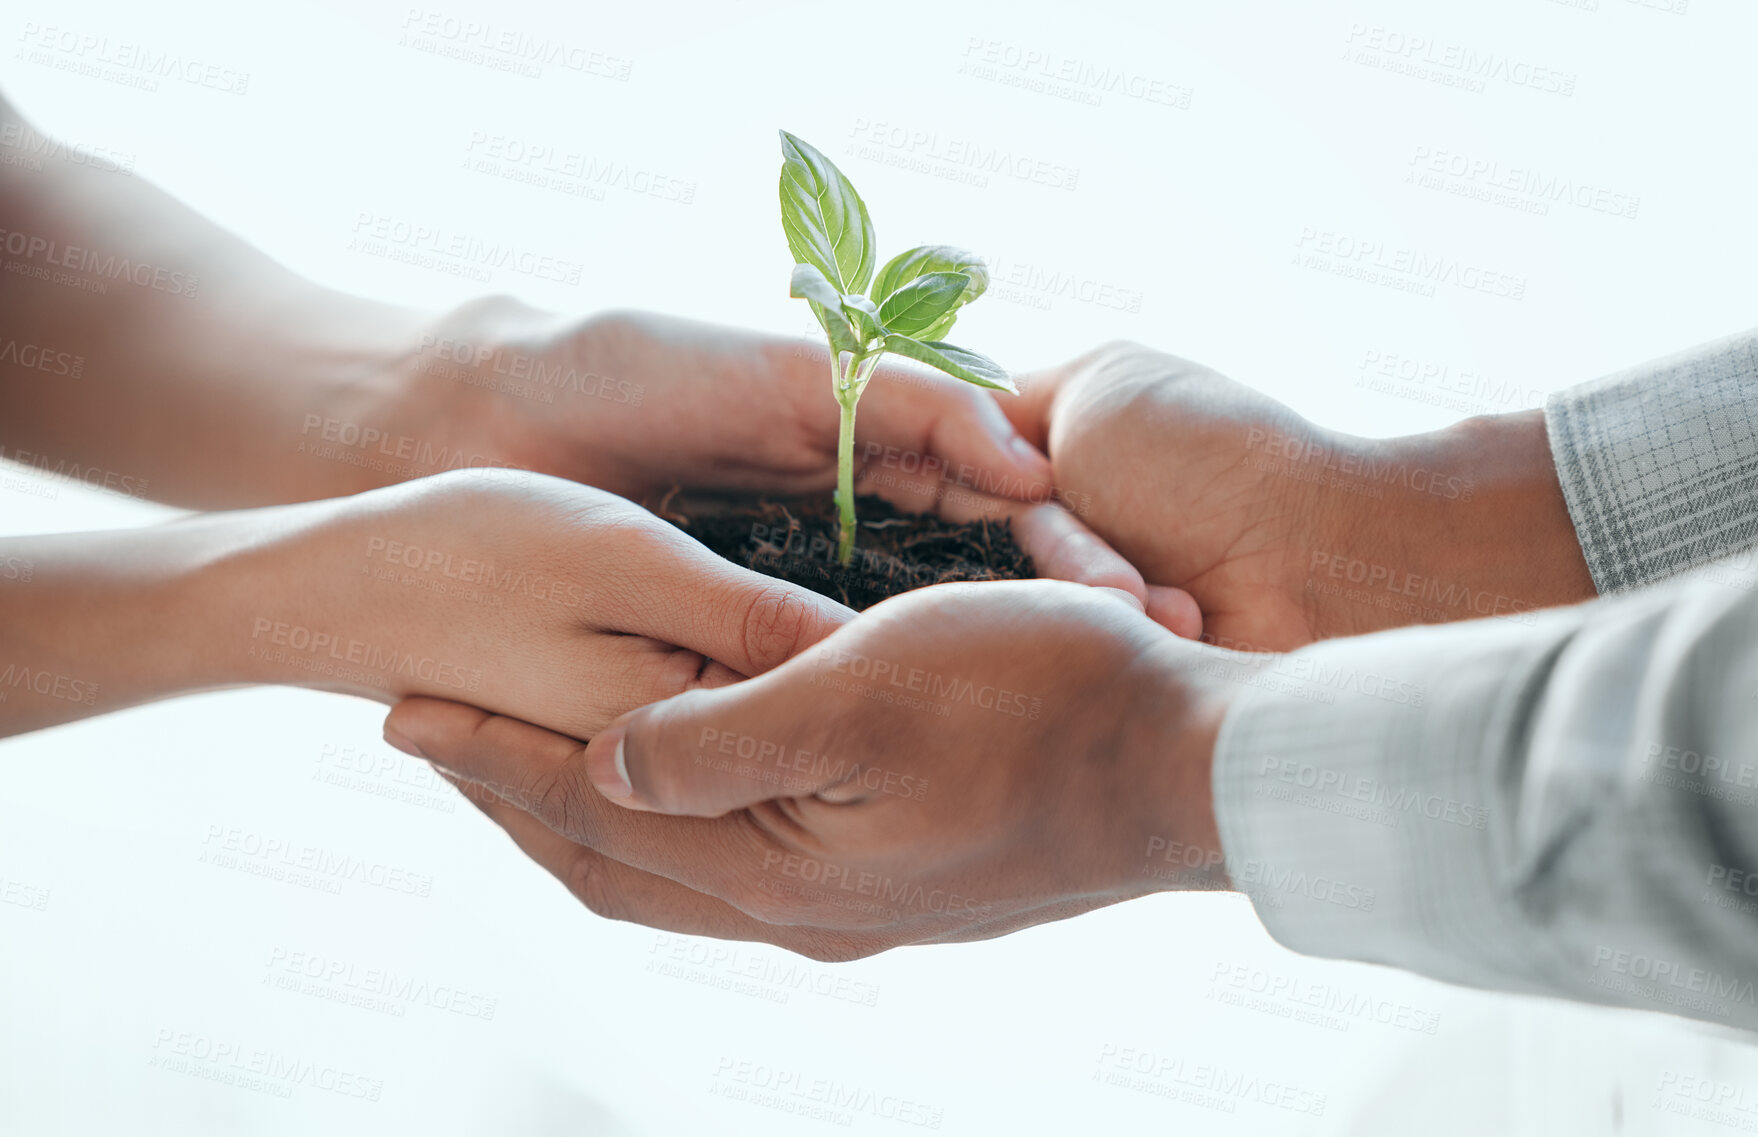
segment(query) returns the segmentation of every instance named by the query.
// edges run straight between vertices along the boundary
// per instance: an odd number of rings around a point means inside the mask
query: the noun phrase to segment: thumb
[[[776,798],[807,797],[837,785],[850,764],[828,754],[816,739],[827,736],[820,692],[816,689],[817,660],[805,655],[764,676],[716,689],[691,691],[628,713],[596,736],[586,748],[585,765],[588,777],[606,798],[629,809],[712,818]]]
[[[1072,364],[1063,364],[1016,376],[1015,382],[1020,394],[1015,396],[1000,392],[992,393],[993,398],[1019,435],[1044,454],[1049,454],[1049,436],[1054,404],[1059,391],[1067,380]]]

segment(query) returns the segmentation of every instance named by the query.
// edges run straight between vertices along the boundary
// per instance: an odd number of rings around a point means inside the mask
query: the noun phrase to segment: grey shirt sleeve
[[[1314,645],[1283,659],[1274,684],[1258,671],[1224,723],[1214,759],[1214,799],[1227,867],[1274,937],[1296,951],[1389,964],[1458,983],[1662,1010],[1758,1030],[1758,607],[1758,594],[1701,580],[1684,580],[1635,594],[1518,618],[1418,628]],[[1289,687],[1316,686],[1324,700]]]
[[[1545,410],[1551,448],[1567,504],[1596,587],[1604,595],[1644,586],[1758,543],[1758,329],[1704,345],[1552,395]]]

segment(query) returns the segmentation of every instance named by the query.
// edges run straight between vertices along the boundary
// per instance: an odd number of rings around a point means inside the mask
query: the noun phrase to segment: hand
[[[220,675],[325,688],[389,701],[415,694],[457,697],[580,735],[594,734],[624,710],[695,687],[721,684],[771,668],[853,616],[846,608],[804,589],[739,568],[712,554],[666,522],[611,494],[560,479],[514,471],[463,471],[328,502],[262,512],[261,534],[211,570]]]
[[[444,318],[418,353],[414,372],[430,401],[458,404],[445,413],[460,425],[485,427],[497,449],[535,469],[586,482],[635,500],[679,484],[687,488],[787,494],[827,492],[834,487],[839,410],[832,396],[828,351],[825,346],[645,312],[608,312],[580,320],[542,312],[501,297],[473,303]],[[953,379],[898,367],[876,376],[857,423],[860,441],[913,450],[919,454],[984,468],[995,491],[1047,492],[1051,470],[1043,454],[1023,440],[985,392]]]
[[[1209,650],[1176,639],[1100,591],[1050,581],[933,587],[891,599],[761,678],[690,694],[627,715],[585,747],[571,739],[454,703],[412,699],[387,717],[386,738],[433,762],[595,912],[676,931],[771,942],[820,959],[852,959],[902,944],[987,938],[1162,889],[1151,851],[1175,843],[1217,849],[1208,781],[1214,738],[1237,683],[1210,677],[1196,664]]]
[[[1116,344],[1022,381],[1024,398],[1000,403],[1026,436],[1051,454],[1059,493],[1088,525],[1139,568],[1149,586],[1149,613],[1155,615],[1165,585],[1188,591],[1201,609],[1204,640],[1247,651],[1287,650],[1315,640],[1410,624],[1499,616],[1588,599],[1596,595],[1554,472],[1540,411],[1474,419],[1432,434],[1376,441],[1321,429],[1286,407],[1199,364],[1130,344]]]
[[[442,320],[399,372],[390,407],[376,418],[405,423],[412,434],[439,439],[447,452],[491,456],[494,461],[586,482],[638,501],[655,499],[674,485],[719,492],[829,495],[836,478],[838,407],[831,395],[828,350],[801,342],[647,313],[609,313],[582,320],[563,319],[499,297],[466,306]],[[1147,592],[1138,572],[1056,502],[1047,459],[1019,436],[995,402],[977,388],[909,366],[882,366],[863,400],[857,422],[857,493],[877,493],[908,513],[932,513],[956,522],[1006,516],[1041,575],[1119,589],[1145,603]],[[1187,636],[1197,633],[1195,604],[1174,595],[1157,609],[1169,628]]]

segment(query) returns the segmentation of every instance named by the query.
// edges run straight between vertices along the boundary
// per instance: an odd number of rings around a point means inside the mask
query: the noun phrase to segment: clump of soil
[[[675,489],[653,510],[723,557],[743,567],[801,585],[860,611],[900,593],[938,583],[1035,578],[1032,560],[1014,541],[1007,518],[961,523],[901,513],[879,496],[857,497],[857,536],[852,558],[846,566],[837,563],[838,518],[828,493],[807,498],[738,500],[682,499]]]

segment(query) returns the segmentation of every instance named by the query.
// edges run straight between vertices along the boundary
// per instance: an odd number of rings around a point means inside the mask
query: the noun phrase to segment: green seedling
[[[841,410],[838,455],[839,562],[847,565],[853,553],[856,521],[853,487],[853,444],[857,404],[881,357],[888,351],[921,362],[971,384],[1018,393],[1005,371],[991,359],[943,341],[961,308],[981,296],[990,281],[982,258],[952,246],[921,246],[898,254],[876,272],[876,236],[864,202],[839,169],[817,149],[782,130],[783,165],[780,177],[781,220],[795,261],[789,294],[808,301],[829,342],[834,395]]]

